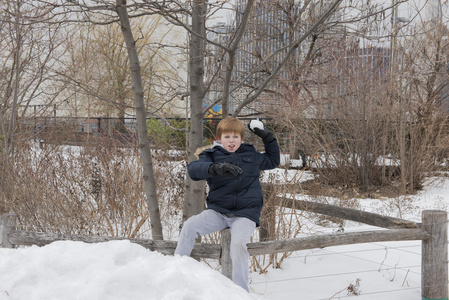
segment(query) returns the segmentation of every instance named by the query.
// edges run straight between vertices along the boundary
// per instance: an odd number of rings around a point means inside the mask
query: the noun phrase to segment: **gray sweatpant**
[[[213,210],[209,209],[197,215],[191,217],[185,222],[180,234],[175,254],[186,256],[190,256],[192,250],[194,246],[197,237],[209,234],[226,228],[230,228],[231,238],[230,252],[232,263],[232,281],[249,292],[249,264],[248,266],[249,255],[246,244],[249,243],[251,237],[256,227],[255,223],[247,218],[224,214],[219,213]]]

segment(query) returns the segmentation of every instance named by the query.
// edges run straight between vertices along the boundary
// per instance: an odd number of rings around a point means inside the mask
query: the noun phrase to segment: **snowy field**
[[[76,300],[129,300],[152,299],[175,300],[263,299],[270,300],[297,299],[308,300],[352,298],[366,300],[408,300],[421,298],[420,284],[421,241],[374,243],[333,247],[295,252],[283,262],[281,269],[269,268],[267,274],[250,273],[251,294],[247,293],[216,271],[205,265],[187,257],[172,257],[149,251],[138,245],[125,241],[117,241],[95,244],[68,241],[54,243],[44,247],[30,247],[15,249],[0,249],[0,299],[25,300]],[[409,200],[399,199],[360,199],[361,207],[365,210],[419,222],[421,218],[421,211],[427,209],[446,209],[449,198],[449,179],[439,180],[429,179],[429,183],[425,190],[414,196],[408,196]],[[369,226],[352,222],[345,224],[345,232],[379,229]],[[322,228],[324,233],[334,232],[337,228]]]

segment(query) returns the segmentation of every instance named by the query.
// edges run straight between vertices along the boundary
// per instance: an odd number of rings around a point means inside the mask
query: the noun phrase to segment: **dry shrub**
[[[282,87],[275,99],[269,115],[277,129],[281,140],[289,149],[292,158],[298,158],[299,153],[304,153],[309,162],[309,167],[316,167],[321,176],[329,181],[348,185],[355,183],[360,190],[376,189],[398,183],[403,193],[411,193],[422,188],[426,174],[439,168],[441,163],[447,160],[448,149],[447,104],[444,100],[447,95],[447,79],[442,71],[445,64],[437,51],[438,47],[428,45],[439,45],[435,37],[423,36],[413,40],[407,49],[399,49],[400,62],[392,62],[389,50],[373,45],[365,45],[361,48],[359,42],[349,38],[329,47],[323,45],[321,62],[306,71],[296,74],[298,79],[290,84],[279,83]]]
[[[149,235],[148,214],[143,186],[141,162],[138,155],[137,147],[133,144],[116,143],[116,140],[97,137],[81,146],[65,146],[44,143],[39,146],[33,142],[17,150],[14,165],[2,169],[1,176],[2,189],[0,193],[4,211],[17,214],[20,227],[35,231],[126,237],[139,237]],[[159,160],[165,158],[158,155],[155,159],[157,185],[161,209],[161,219],[167,221],[180,211],[183,189],[183,168],[176,168],[171,161]],[[177,230],[176,225],[167,223],[163,225],[169,233]]]
[[[167,151],[155,151],[155,155],[153,157],[153,167],[155,174],[156,185],[162,222],[164,233],[164,239],[170,240],[173,236],[177,236],[179,232],[179,225],[182,219],[184,195],[185,193],[185,181],[187,169],[185,157],[181,156],[178,151],[173,152]]]
[[[294,198],[299,188],[299,182],[303,173],[302,171],[297,171],[294,177],[288,178],[287,173],[262,173],[262,177],[264,197],[264,206],[261,213],[261,225],[256,232],[252,239],[252,242],[288,239],[296,238],[303,233],[304,220],[308,216],[302,211],[296,210],[283,207],[282,202],[288,199]],[[251,269],[256,272],[263,273],[267,272],[269,267],[276,268],[280,268],[284,260],[291,255],[292,251],[291,252],[261,255],[251,257]]]
[[[294,99],[287,100],[272,111],[273,122],[283,134],[280,140],[285,140],[293,159],[297,152],[305,153],[308,159],[308,167],[316,170],[322,179],[331,184],[350,185],[355,184],[362,191],[375,190],[399,182],[403,193],[411,193],[422,188],[426,174],[440,168],[441,163],[447,159],[448,147],[447,117],[441,116],[441,107],[435,107],[433,115],[420,116],[415,114],[413,103],[404,103],[409,99],[406,95],[395,98],[391,96],[394,92],[389,89],[387,84],[381,80],[351,77],[355,74],[347,74],[349,85],[340,84],[346,88],[346,93],[333,94],[306,100],[297,95],[286,95]],[[327,87],[331,90],[339,88],[338,81],[335,86]]]
[[[298,170],[294,173],[290,170],[285,170],[285,173],[279,172],[264,173],[262,177],[264,196],[264,206],[261,215],[261,225],[252,238],[252,242],[291,239],[306,235],[316,235],[316,225],[324,227],[338,227],[338,231],[343,231],[346,220],[301,210],[287,208],[283,206],[283,201],[294,200],[298,194],[308,194],[304,188],[315,181],[303,181],[303,175],[305,174],[303,170]],[[255,256],[251,257],[251,269],[256,272],[263,273],[267,272],[271,268],[281,268],[284,260],[290,256],[293,252],[285,252],[283,253],[271,254]],[[322,203],[355,209],[360,209],[359,201],[350,197],[329,197],[330,195],[323,196],[320,192],[315,195],[307,195],[309,201]]]

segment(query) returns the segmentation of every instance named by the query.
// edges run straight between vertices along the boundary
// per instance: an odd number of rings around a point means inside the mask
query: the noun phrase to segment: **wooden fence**
[[[347,208],[305,201],[286,199],[282,199],[283,206],[295,209],[304,210],[363,223],[387,229],[359,232],[319,235],[290,239],[257,242],[247,244],[250,255],[260,255],[334,246],[343,245],[376,242],[414,240],[422,240],[422,260],[421,271],[422,281],[421,287],[423,300],[431,299],[448,300],[448,235],[447,212],[436,210],[427,210],[422,212],[422,223],[418,223]],[[12,215],[2,215],[0,219],[0,247],[13,247],[19,245],[34,245],[43,246],[55,241],[65,240],[78,241],[93,243],[124,239],[120,238],[33,232],[16,230],[16,217]],[[232,271],[229,246],[230,246],[230,235],[229,230],[223,230],[221,236],[221,245],[215,244],[197,243],[192,252],[192,257],[221,259],[222,273],[230,279]],[[127,239],[148,249],[167,255],[173,255],[176,247],[176,241],[161,241],[137,239]]]

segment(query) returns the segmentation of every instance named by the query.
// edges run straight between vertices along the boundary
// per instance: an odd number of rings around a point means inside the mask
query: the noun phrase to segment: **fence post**
[[[422,228],[430,233],[429,239],[422,241],[422,278],[421,282],[422,294],[422,300],[448,300],[448,219],[447,212],[438,210],[425,210],[422,215]]]
[[[13,246],[9,241],[8,236],[11,231],[16,228],[15,227],[16,219],[16,215],[12,214],[3,214],[5,215],[0,215],[0,247],[3,248],[13,248]]]
[[[222,248],[221,257],[221,271],[223,275],[232,280],[232,263],[230,254],[230,250],[231,236],[229,228],[228,228],[221,231],[221,244]]]

